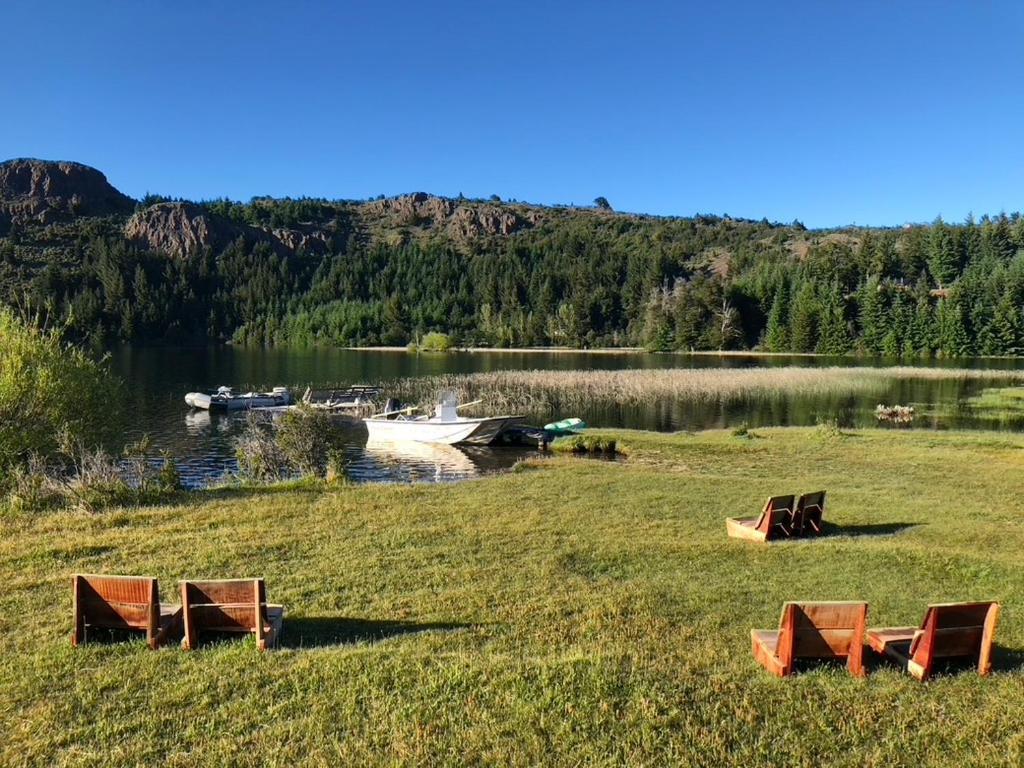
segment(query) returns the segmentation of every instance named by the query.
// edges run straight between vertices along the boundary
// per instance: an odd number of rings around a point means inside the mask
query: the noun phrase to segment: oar
[[[407,407],[397,410],[372,415],[372,416],[368,418],[384,418],[391,415],[396,415],[404,413],[408,413],[415,410],[419,410],[417,406],[407,406]]]
[[[485,400],[481,399],[462,404],[456,406],[456,409],[460,409],[468,407],[477,404],[481,403]]]

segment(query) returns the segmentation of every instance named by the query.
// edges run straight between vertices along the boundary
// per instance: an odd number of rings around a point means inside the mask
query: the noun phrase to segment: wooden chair
[[[799,497],[791,519],[790,528],[794,535],[800,536],[809,534],[820,535],[822,531],[826,492],[821,490],[816,492],[804,494]]]
[[[936,604],[928,606],[921,627],[872,628],[867,630],[867,642],[876,653],[888,655],[907,669],[917,679],[923,681],[930,677],[935,661],[939,659],[976,659],[978,673],[985,677],[991,672],[991,651],[1001,605],[994,602],[966,602],[961,603]]]
[[[174,632],[180,629],[182,611],[181,606],[160,603],[157,579],[151,577],[74,574],[73,579],[73,608],[74,626],[71,642],[75,647],[87,641],[88,629],[110,629],[144,631],[149,648],[156,649]]]
[[[284,612],[282,605],[267,604],[265,584],[263,578],[201,581],[183,580],[181,585],[184,631],[182,646],[186,651],[196,647],[200,633],[205,631],[255,634],[258,650],[263,651],[275,645],[281,630]]]
[[[770,497],[766,503],[759,517],[749,519],[727,518],[726,523],[728,537],[757,541],[769,541],[780,536],[791,536],[789,526],[793,513],[794,495]]]
[[[794,662],[799,659],[844,659],[851,674],[857,677],[865,676],[863,661],[863,642],[868,606],[866,602],[786,602],[783,607],[778,630],[751,630],[753,654],[756,660],[770,672],[780,678],[792,674]]]

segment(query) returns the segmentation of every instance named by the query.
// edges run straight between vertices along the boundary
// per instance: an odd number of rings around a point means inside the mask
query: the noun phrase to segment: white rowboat
[[[367,427],[370,441],[436,443],[452,445],[460,443],[489,444],[504,430],[523,421],[523,416],[505,416],[473,418],[458,416],[458,408],[453,397],[448,396],[438,405],[433,416],[411,416],[411,409],[377,415],[363,419]]]

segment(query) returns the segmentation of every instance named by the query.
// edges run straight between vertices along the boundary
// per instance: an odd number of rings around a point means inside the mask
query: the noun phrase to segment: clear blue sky
[[[703,212],[786,221],[798,218],[810,226],[901,223],[1024,209],[1024,3],[977,0],[958,2],[617,2],[338,2],[194,0],[6,0],[0,7],[0,158],[22,156],[78,160],[102,169],[117,187],[137,198],[148,191],[190,198],[304,195],[349,199],[414,191],[584,204],[603,194],[617,209],[683,216]]]

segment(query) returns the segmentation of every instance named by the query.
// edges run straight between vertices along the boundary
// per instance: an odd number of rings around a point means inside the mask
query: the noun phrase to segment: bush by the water
[[[413,344],[409,347],[417,351],[440,352],[445,352],[452,349],[454,345],[453,339],[447,334],[439,332],[428,332],[421,337],[418,344]]]
[[[80,444],[99,445],[112,436],[117,429],[120,400],[117,383],[104,364],[93,359],[82,350],[66,343],[60,330],[46,330],[23,321],[8,309],[0,309],[0,483],[17,465],[24,469],[32,456],[55,457],[60,451],[59,436]]]
[[[48,458],[34,451],[26,461],[11,468],[8,480],[7,504],[16,512],[35,512],[69,507],[91,513],[110,506],[129,506],[159,502],[174,497],[182,488],[180,475],[172,458],[165,456],[157,462],[150,459],[150,446],[147,438],[126,447],[120,456],[115,456],[100,447],[89,447],[83,442],[76,442],[69,432],[63,430],[57,437],[59,449],[55,456]]]
[[[303,476],[324,477],[335,463],[333,459],[339,444],[339,429],[328,413],[311,408],[300,406],[283,414],[276,422],[263,418],[256,412],[250,413],[245,431],[236,443],[236,456],[241,476],[246,479],[258,482],[273,482],[289,476]]]

